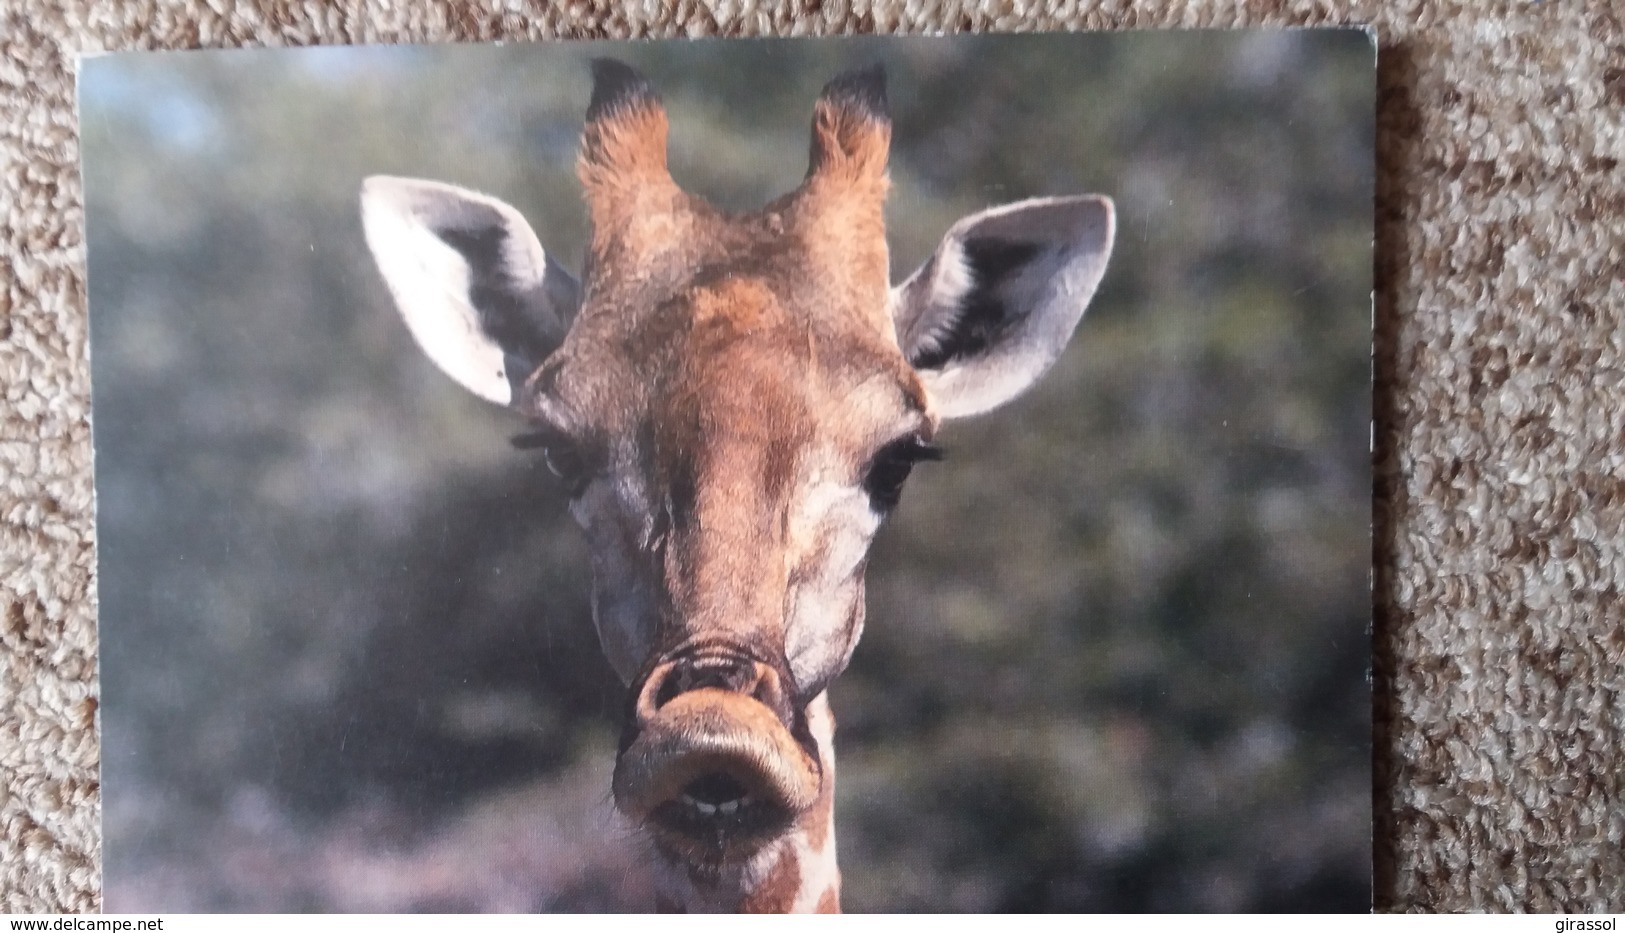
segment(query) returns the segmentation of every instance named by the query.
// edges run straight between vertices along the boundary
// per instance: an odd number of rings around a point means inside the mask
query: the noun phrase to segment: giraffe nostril
[[[772,667],[739,653],[713,651],[678,658],[659,667],[651,674],[642,691],[639,706],[640,717],[646,720],[678,696],[701,689],[717,689],[752,697],[782,715],[786,709],[786,699],[781,688],[781,678]]]
[[[693,672],[686,668],[678,668],[661,684],[657,695],[656,706],[663,706],[676,696],[694,689],[696,685]]]

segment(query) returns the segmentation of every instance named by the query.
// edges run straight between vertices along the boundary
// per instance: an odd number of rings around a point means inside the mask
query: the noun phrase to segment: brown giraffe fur
[[[939,420],[993,408],[1029,386],[1064,347],[1104,269],[1112,238],[1112,206],[1103,198],[1051,198],[991,209],[960,221],[915,277],[891,286],[884,213],[891,128],[879,69],[843,75],[829,84],[814,107],[808,174],[798,189],[752,213],[726,213],[679,189],[666,169],[667,114],[647,82],[624,64],[599,61],[577,167],[592,228],[580,287],[556,265],[518,212],[493,198],[438,183],[374,177],[363,188],[363,214],[369,244],[413,334],[435,363],[476,393],[525,414],[567,484],[594,557],[595,618],[607,657],[631,690],[613,787],[617,808],[645,829],[661,910],[838,911],[834,823],[834,722],[825,690],[849,659],[864,625],[863,573],[868,545],[914,460],[928,458]]]

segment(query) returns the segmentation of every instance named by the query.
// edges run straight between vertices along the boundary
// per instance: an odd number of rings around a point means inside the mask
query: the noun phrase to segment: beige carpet
[[[96,49],[584,37],[1375,23],[1382,47],[1379,145],[1375,690],[1378,907],[1405,910],[1625,910],[1625,455],[1625,5],[1611,0],[1408,2],[1281,0],[923,3],[808,0],[790,8],[743,2],[533,4],[477,1],[388,5],[166,0],[108,3],[0,1],[0,664],[0,911],[88,911],[100,907],[94,543],[82,235],[73,87],[73,53]]]

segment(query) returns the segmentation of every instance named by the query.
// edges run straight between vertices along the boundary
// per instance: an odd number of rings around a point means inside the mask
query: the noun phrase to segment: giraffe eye
[[[940,449],[915,436],[909,436],[889,443],[878,452],[869,465],[863,481],[863,487],[869,496],[873,507],[877,512],[885,513],[895,508],[900,499],[902,488],[917,462],[941,460],[943,455]]]
[[[577,449],[568,443],[557,443],[546,446],[543,452],[545,462],[548,468],[563,484],[571,498],[576,498],[582,493],[591,478]]]
[[[588,462],[575,443],[561,434],[549,431],[543,431],[513,437],[510,442],[515,448],[523,450],[540,450],[545,464],[572,499],[579,497],[593,478],[593,473]]]

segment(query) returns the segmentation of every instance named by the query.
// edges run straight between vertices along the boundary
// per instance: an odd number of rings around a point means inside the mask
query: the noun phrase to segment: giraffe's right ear
[[[546,254],[528,223],[513,207],[496,199],[448,184],[375,175],[362,184],[361,205],[365,238],[401,313],[417,343],[436,365],[467,389],[492,402],[512,406],[525,379],[563,341],[575,317],[580,301],[578,282]]]

